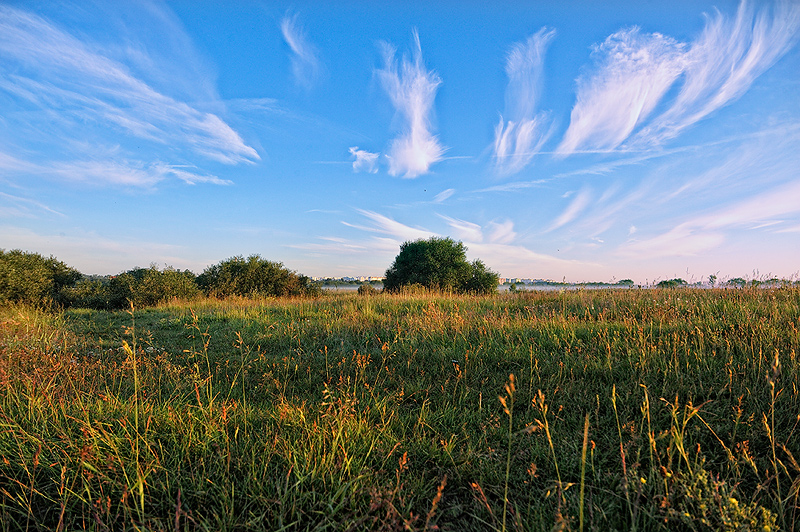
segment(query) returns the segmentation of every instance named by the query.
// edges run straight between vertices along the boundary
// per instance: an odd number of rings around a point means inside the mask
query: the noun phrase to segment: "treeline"
[[[188,270],[179,270],[169,266],[160,269],[153,264],[148,268],[135,268],[114,276],[87,276],[53,257],[48,258],[39,254],[17,250],[7,251],[0,249],[0,304],[18,303],[111,310],[124,308],[132,304],[138,307],[151,306],[174,299],[189,300],[204,296],[223,298],[234,296],[257,297],[313,296],[322,290],[308,278],[286,268],[282,263],[265,260],[258,255],[232,257],[207,268],[199,276]]]

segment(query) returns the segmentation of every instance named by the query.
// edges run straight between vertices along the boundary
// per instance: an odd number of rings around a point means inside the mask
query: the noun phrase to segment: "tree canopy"
[[[270,261],[262,258],[258,255],[251,255],[246,259],[241,256],[236,256],[209,267],[197,278],[198,284],[210,295],[221,297],[236,295],[246,297],[259,297],[315,295],[318,291],[317,287],[313,286],[310,279],[286,268],[282,263]]]
[[[11,302],[33,304],[63,304],[63,292],[65,288],[73,285],[82,276],[79,272],[53,257],[46,258],[39,254],[18,250],[5,251],[0,248],[0,303]]]
[[[483,294],[495,292],[498,284],[498,274],[488,269],[479,259],[470,263],[466,258],[466,248],[462,242],[456,242],[450,238],[430,237],[432,238],[405,242],[401,245],[399,253],[385,275],[384,288],[389,292],[396,292],[405,286],[417,284],[430,289],[460,293],[474,293]]]

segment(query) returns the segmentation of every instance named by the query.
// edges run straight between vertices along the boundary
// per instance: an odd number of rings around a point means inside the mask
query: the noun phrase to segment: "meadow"
[[[800,349],[800,287],[763,289],[618,289],[511,293],[481,297],[408,292],[399,295],[340,293],[297,299],[205,299],[117,311],[76,309],[52,312],[8,304],[0,310],[0,530],[498,530],[800,530],[800,404],[797,353]]]

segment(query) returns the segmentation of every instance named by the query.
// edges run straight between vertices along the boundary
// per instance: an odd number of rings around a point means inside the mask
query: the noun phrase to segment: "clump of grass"
[[[586,530],[749,529],[800,530],[798,351],[800,347],[800,288],[736,290],[588,290],[481,297],[409,292],[395,296],[342,294],[311,300],[269,299],[201,300],[119,312],[75,310],[55,314],[22,307],[0,307],[0,522],[3,530],[234,530],[435,530],[536,530],[553,528]],[[485,399],[501,394],[500,404]]]

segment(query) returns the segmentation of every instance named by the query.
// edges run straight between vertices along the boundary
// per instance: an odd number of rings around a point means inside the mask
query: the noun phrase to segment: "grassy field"
[[[588,290],[507,294],[484,298],[422,294],[363,296],[333,293],[314,300],[207,300],[119,312],[75,310],[57,314],[16,307],[0,308],[0,530],[760,530],[800,530],[800,404],[797,353],[800,349],[800,288],[734,290]]]

